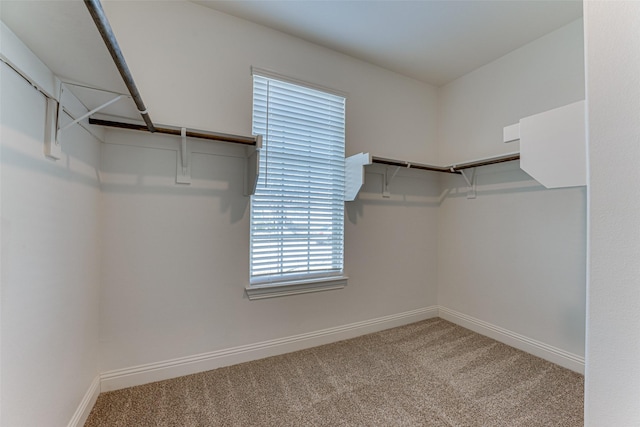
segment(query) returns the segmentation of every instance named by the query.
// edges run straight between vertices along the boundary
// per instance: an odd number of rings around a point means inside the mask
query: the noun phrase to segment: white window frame
[[[250,277],[250,283],[246,290],[247,295],[251,300],[268,298],[305,293],[341,289],[347,285],[347,277],[342,269],[341,271],[323,272],[318,274],[304,273],[300,275],[288,274],[278,277],[271,276],[266,278]],[[344,98],[346,104],[346,94],[285,76],[265,70],[252,67],[252,74],[262,77],[300,86],[338,96]],[[251,210],[252,214],[251,249],[253,251],[253,197],[252,195]],[[342,216],[342,239],[344,239],[344,210]],[[342,240],[342,264],[344,268],[344,240]],[[267,149],[268,150],[267,135],[263,135]],[[254,126],[254,133],[257,131]]]

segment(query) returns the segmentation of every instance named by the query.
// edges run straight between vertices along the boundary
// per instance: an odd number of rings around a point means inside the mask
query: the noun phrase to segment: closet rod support
[[[60,133],[90,116],[95,113],[122,99],[126,95],[120,95],[115,98],[97,107],[83,115],[77,118],[63,127],[57,130]]]
[[[394,171],[390,178],[389,175],[389,167],[385,168],[385,172],[383,178],[384,182],[383,183],[383,191],[382,196],[385,198],[390,198],[391,195],[388,188],[391,183],[396,176],[401,167],[402,166],[396,166]]]
[[[469,178],[463,169],[459,171],[462,176],[466,182],[468,186],[467,199],[475,199],[476,197],[476,168],[473,168],[471,172],[471,176]]]
[[[187,151],[186,132],[186,128],[182,127],[184,128],[181,128],[181,155],[183,172],[183,174],[187,167],[187,157],[186,155]]]
[[[191,184],[191,151],[189,148],[187,140],[187,129],[183,127],[180,131],[180,144],[177,155],[176,170],[176,184]]]

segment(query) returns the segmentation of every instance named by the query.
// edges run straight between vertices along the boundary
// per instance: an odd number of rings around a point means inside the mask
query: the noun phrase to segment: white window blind
[[[251,284],[265,284],[325,277],[342,274],[343,261],[345,98],[315,89],[259,75],[254,73],[253,133],[264,135],[257,186],[251,201]]]

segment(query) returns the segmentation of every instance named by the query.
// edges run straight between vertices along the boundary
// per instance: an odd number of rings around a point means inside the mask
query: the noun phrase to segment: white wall
[[[444,86],[439,89],[439,164],[451,164],[518,151],[518,143],[504,144],[502,140],[503,127],[517,123],[522,118],[584,99],[584,57],[582,20],[577,20],[494,61]]]
[[[397,177],[392,186],[393,197],[389,200],[381,198],[381,175],[372,170],[358,201],[347,204],[345,223],[345,270],[350,279],[346,289],[255,301],[248,301],[243,289],[248,284],[249,246],[249,198],[242,196],[243,174],[242,150],[233,146],[195,141],[192,167],[193,183],[189,186],[175,185],[177,138],[113,131],[108,134],[108,143],[102,146],[103,213],[104,217],[103,276],[101,294],[101,371],[109,371],[310,332],[427,307],[436,303],[436,253],[438,185],[436,180],[426,178],[424,173],[412,173]]]
[[[63,158],[56,162],[44,158],[43,151],[45,112],[45,98],[7,66],[1,63],[1,157],[2,223],[1,350],[2,392],[0,425],[8,427],[67,425],[98,373],[98,290],[100,265],[99,242],[100,237],[99,208],[100,191],[97,176],[99,150],[97,141],[81,128],[75,127],[65,133],[63,141]]]
[[[587,325],[587,365],[585,381],[585,425],[594,427],[603,425],[632,426],[640,425],[640,273],[638,258],[640,251],[640,206],[636,184],[640,178],[638,164],[640,160],[640,33],[637,26],[640,21],[640,2],[592,2],[585,2],[585,18],[589,165],[589,271]]]
[[[252,80],[249,69],[254,66],[348,93],[346,141],[347,155],[369,150],[374,155],[424,163],[434,163],[436,158],[437,95],[434,87],[267,28],[188,2],[105,2],[104,7],[154,122],[184,126],[214,131],[251,135]]]
[[[113,131],[102,149],[102,169],[105,227],[103,278],[101,294],[101,371],[109,371],[315,331],[428,307],[436,304],[436,255],[438,180],[431,175],[411,171],[395,178],[390,201],[381,197],[381,169],[372,168],[360,200],[347,205],[345,223],[345,270],[350,279],[346,289],[252,302],[243,295],[249,278],[249,199],[242,195],[243,175],[242,151],[235,147],[200,142],[193,160],[193,185],[175,185],[176,139]],[[104,4],[154,121],[204,129],[249,134],[251,125],[252,65],[347,92],[347,154],[367,150],[378,155],[431,163],[436,156],[436,88],[282,34],[190,3],[168,2],[149,4],[142,3]]]
[[[442,183],[443,199],[439,214],[439,305],[534,340],[578,359],[584,355],[586,210],[586,194],[583,187],[547,191],[518,168],[517,162],[478,169],[477,199],[467,199],[465,182],[460,176],[447,176]],[[528,115],[584,99],[582,21],[577,21],[527,45],[441,88],[440,95],[441,118],[440,145],[441,162],[448,163],[515,151],[519,148],[502,143],[502,128]]]
[[[440,208],[439,238],[439,285],[438,300],[440,305],[578,356],[584,356],[586,243],[586,194],[584,188],[547,190],[518,169],[515,164],[486,167],[479,172],[477,179],[477,199],[466,199],[466,186],[460,176],[449,176],[443,184],[446,195]]]

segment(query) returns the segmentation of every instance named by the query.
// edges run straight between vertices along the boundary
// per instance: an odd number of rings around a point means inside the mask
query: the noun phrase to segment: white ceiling
[[[502,56],[509,52],[582,16],[582,1],[526,1],[522,0],[480,1],[441,0],[327,1],[247,1],[191,0],[196,3],[267,26],[428,83],[442,85]]]
[[[432,84],[441,85],[496,59],[514,49],[580,17],[582,13],[582,1],[524,1],[520,0],[498,1],[402,1],[398,0],[378,1],[223,1],[201,0],[195,3],[259,23]],[[61,78],[123,93],[126,89],[82,0],[46,1],[0,0],[0,19]],[[82,96],[83,100],[91,108],[100,104],[94,98]]]

